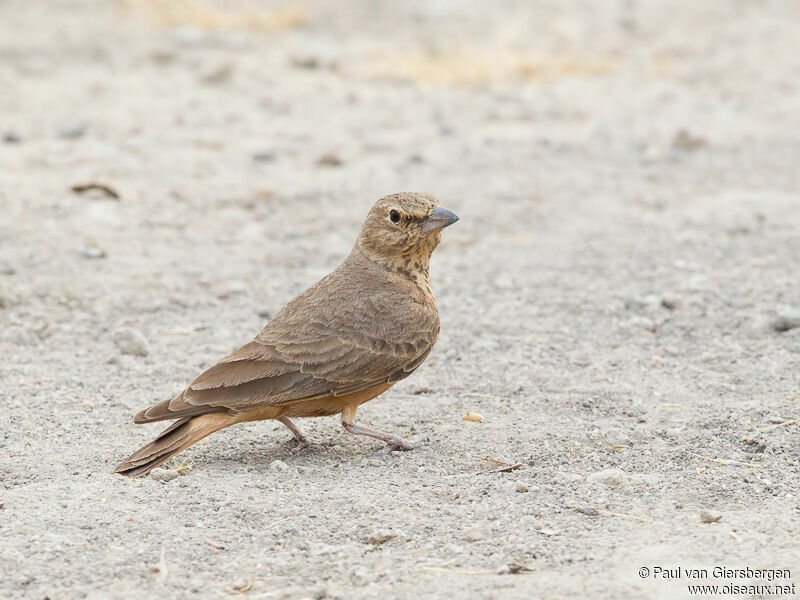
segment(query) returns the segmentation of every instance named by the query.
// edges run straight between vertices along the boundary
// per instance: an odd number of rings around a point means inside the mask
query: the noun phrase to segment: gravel
[[[149,347],[147,341],[142,333],[136,329],[128,327],[123,327],[113,331],[111,336],[114,343],[121,353],[131,355],[143,357],[149,355]]]
[[[612,468],[591,474],[588,478],[589,483],[596,483],[611,486],[619,486],[624,484],[628,480],[624,472],[618,468]]]
[[[787,308],[779,312],[773,323],[773,327],[776,331],[781,332],[790,331],[788,330],[800,327],[800,309],[796,308]]]

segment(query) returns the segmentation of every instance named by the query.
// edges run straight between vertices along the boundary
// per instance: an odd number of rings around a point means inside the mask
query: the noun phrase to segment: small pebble
[[[515,282],[511,276],[506,274],[502,274],[494,279],[493,284],[496,288],[501,289],[511,289],[516,286]]]
[[[591,474],[588,478],[589,483],[597,483],[612,486],[616,486],[624,484],[626,480],[625,472],[618,468],[612,468],[604,470]]]
[[[296,56],[291,58],[292,65],[300,69],[307,69],[311,71],[319,68],[319,60],[314,56]]]
[[[516,491],[520,493],[525,493],[529,491],[529,487],[523,482],[522,483],[521,481],[516,483]]]
[[[323,556],[332,554],[336,554],[340,550],[340,546],[330,545],[320,542],[311,545],[310,552],[311,556]]]
[[[174,29],[175,38],[178,43],[182,45],[197,45],[204,42],[208,39],[208,35],[202,29],[191,26],[182,26]]]
[[[707,141],[703,138],[690,132],[685,129],[678,130],[672,140],[672,148],[680,150],[696,150],[707,146]]]
[[[270,463],[270,469],[274,471],[281,472],[285,472],[289,470],[288,464],[283,461],[279,460],[275,460]]]
[[[232,64],[228,62],[226,62],[214,67],[201,76],[200,80],[204,83],[209,84],[219,84],[227,82],[233,74],[234,68]]]
[[[322,70],[337,71],[339,68],[339,61],[335,53],[325,51],[319,49],[312,54],[304,54],[291,57],[290,62],[295,68],[307,70]]]
[[[0,274],[10,276],[15,274],[16,272],[15,268],[8,262],[4,260],[0,260]]]
[[[463,531],[463,539],[469,542],[473,542],[482,540],[488,537],[491,533],[489,525],[485,523],[480,523],[467,528]]]
[[[374,578],[374,575],[364,567],[359,566],[352,569],[349,575],[350,582],[357,587],[362,587],[366,586],[372,582]]]
[[[136,329],[128,327],[123,327],[112,332],[112,340],[121,353],[138,356],[146,356],[150,353],[147,341],[141,332]]]
[[[87,131],[89,126],[87,122],[83,121],[77,121],[60,126],[57,130],[57,136],[63,139],[76,139],[82,137]]]
[[[722,518],[722,514],[715,511],[703,510],[700,514],[700,518],[703,523],[712,523],[720,521]]]
[[[175,53],[168,49],[157,49],[150,54],[150,58],[156,65],[166,65],[174,63],[177,57]]]
[[[643,159],[647,162],[657,162],[663,159],[663,153],[662,149],[658,146],[654,144],[650,144],[643,150]]]
[[[328,590],[324,587],[318,587],[311,592],[311,598],[314,600],[322,600],[328,597]]]
[[[652,295],[628,297],[624,301],[625,308],[629,310],[652,308],[659,306],[660,300],[656,296],[651,294]]]
[[[631,482],[636,485],[645,485],[654,486],[659,484],[662,480],[662,476],[658,473],[652,473],[646,474],[644,473],[631,475]]]
[[[499,566],[495,573],[503,575],[506,574],[512,574],[527,573],[532,571],[528,568],[521,564],[515,563],[512,563]]]
[[[584,481],[584,477],[579,474],[575,473],[563,472],[557,472],[553,477],[553,483],[561,485],[569,485]]]
[[[302,531],[300,527],[293,521],[287,521],[283,526],[282,530],[284,534],[291,535],[299,535]]]
[[[378,530],[368,535],[366,539],[371,544],[376,545],[380,545],[396,536],[391,530]]]
[[[628,329],[638,329],[645,330],[651,332],[655,332],[657,328],[655,322],[651,319],[645,317],[637,316],[633,316],[627,323]]]
[[[311,70],[315,70],[320,67],[321,61],[317,57],[313,56],[300,56],[296,57],[291,57],[291,64],[295,67],[301,69]]]
[[[173,480],[179,476],[179,472],[173,469],[158,468],[154,468],[150,474],[151,478],[157,481],[162,481],[167,482]]]
[[[80,248],[80,252],[85,258],[90,259],[96,259],[105,258],[107,255],[104,250],[94,246],[88,245]]]
[[[783,332],[800,327],[800,309],[796,308],[788,308],[779,312],[772,324],[774,330],[778,332]]]
[[[223,283],[216,289],[217,298],[221,299],[225,299],[246,293],[248,287],[246,283],[240,280],[231,280]]]
[[[259,162],[273,162],[276,158],[276,153],[271,150],[264,150],[256,152],[252,155],[252,160]]]
[[[332,153],[327,153],[319,158],[316,164],[320,166],[331,167],[338,167],[344,164],[343,160],[337,155]]]
[[[445,553],[450,554],[460,554],[464,552],[464,547],[453,543],[449,543],[444,546]]]
[[[671,293],[666,293],[661,296],[661,306],[665,308],[670,310],[674,310],[679,307],[681,303],[681,299],[677,294]]]

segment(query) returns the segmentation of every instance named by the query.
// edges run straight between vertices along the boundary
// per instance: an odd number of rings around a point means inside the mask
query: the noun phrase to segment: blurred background
[[[46,260],[56,279],[22,277],[30,295],[72,295],[79,279],[96,278],[80,294],[124,305],[131,290],[118,284],[138,278],[136,296],[230,284],[240,294],[245,276],[263,291],[285,298],[286,282],[264,274],[265,264],[295,267],[284,274],[291,279],[305,267],[327,273],[348,248],[364,212],[377,197],[399,190],[428,190],[465,217],[451,237],[450,260],[478,273],[471,285],[522,291],[538,275],[522,272],[537,255],[540,269],[560,271],[576,263],[565,254],[583,245],[627,244],[620,252],[661,252],[641,228],[671,222],[725,230],[759,227],[758,208],[770,203],[781,220],[796,203],[781,193],[797,191],[800,64],[797,17],[792,2],[503,2],[497,5],[451,2],[258,2],[211,0],[131,0],[122,2],[4,2],[0,7],[0,194],[5,268],[22,272]],[[598,276],[608,271],[607,247],[585,255]],[[294,287],[301,288],[310,277],[302,273]]]
[[[243,573],[259,572],[307,597],[325,571],[329,594],[363,598],[383,587],[414,596],[476,592],[530,599],[532,590],[574,596],[675,597],[674,590],[639,581],[631,565],[643,561],[735,561],[755,567],[755,556],[798,558],[798,390],[800,367],[800,5],[789,0],[658,0],[453,2],[167,0],[0,1],[0,401],[12,426],[0,430],[2,563],[9,597],[61,589],[106,590],[110,582],[229,592]],[[319,437],[337,436],[338,449],[297,458],[307,471],[291,480],[268,467],[277,456],[287,460],[284,434],[248,424],[187,456],[200,465],[172,486],[110,478],[104,471],[155,432],[130,426],[134,412],[175,392],[203,368],[251,337],[287,300],[336,266],[350,250],[364,215],[376,198],[398,191],[429,191],[462,219],[444,234],[430,271],[442,314],[441,340],[423,369],[363,410],[365,421],[385,429],[430,433],[432,445],[385,468],[359,462],[369,448],[342,438],[332,420],[305,425]],[[333,481],[319,505],[331,519],[299,523],[300,533],[266,527],[262,508],[241,508],[255,481],[279,521],[308,506],[310,489]],[[499,580],[418,571],[438,564],[475,572],[524,565],[536,574]],[[165,542],[169,561],[208,567],[208,575],[176,570],[166,583],[153,573]],[[523,466],[512,474],[476,479],[476,454]],[[365,529],[402,526],[406,536],[379,547],[362,543]],[[720,526],[697,525],[700,508],[725,514]],[[635,516],[623,521],[574,510],[575,505]],[[187,529],[186,510],[204,520],[206,529]],[[65,558],[75,553],[94,570],[71,568]],[[480,425],[460,421],[467,410],[487,417]],[[234,548],[228,555],[203,543],[206,537]],[[466,542],[461,530],[490,523]],[[95,498],[112,498],[113,510],[97,505]]]

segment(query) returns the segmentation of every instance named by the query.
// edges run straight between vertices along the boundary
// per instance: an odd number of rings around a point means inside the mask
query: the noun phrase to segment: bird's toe
[[[386,446],[382,449],[371,456],[384,456],[395,451],[410,451],[414,449],[422,443],[429,441],[429,437],[426,435],[422,435],[411,441],[393,437],[386,439]]]
[[[290,454],[294,455],[299,453],[308,448],[315,446],[328,447],[334,445],[334,443],[330,441],[313,438],[305,437],[303,440],[299,440],[296,445],[289,450]]]

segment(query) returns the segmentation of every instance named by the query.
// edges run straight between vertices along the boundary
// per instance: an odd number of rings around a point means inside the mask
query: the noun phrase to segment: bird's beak
[[[438,231],[454,223],[459,220],[459,217],[451,211],[441,207],[435,207],[429,216],[425,218],[422,222],[420,230],[420,235],[423,237],[433,232]]]

